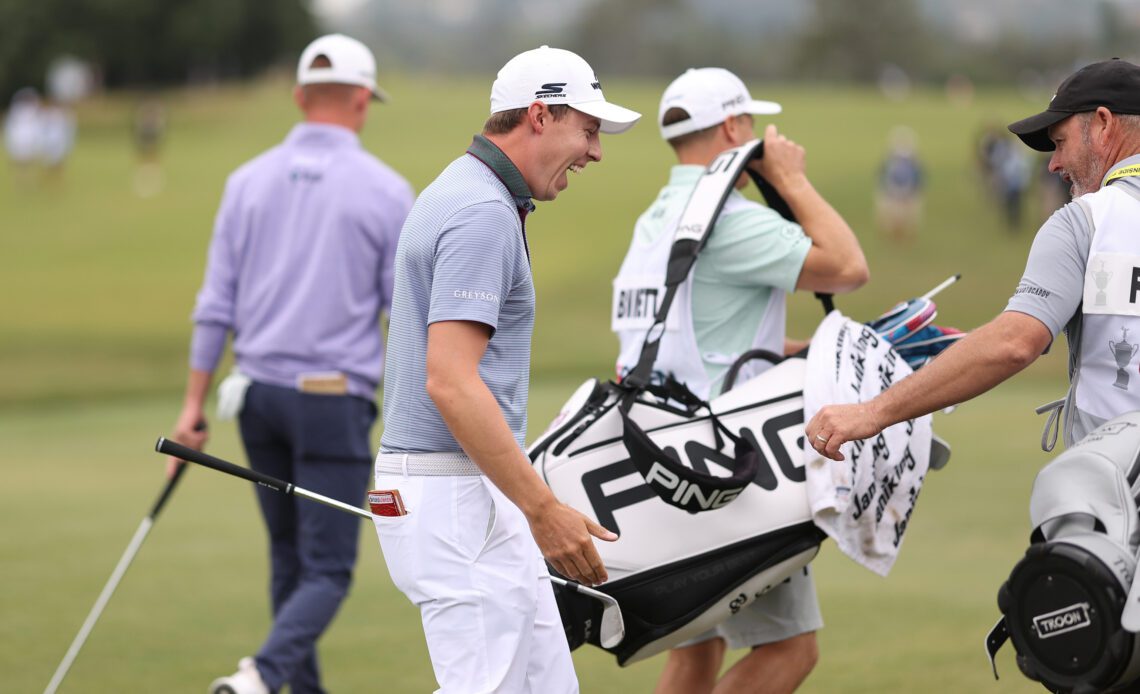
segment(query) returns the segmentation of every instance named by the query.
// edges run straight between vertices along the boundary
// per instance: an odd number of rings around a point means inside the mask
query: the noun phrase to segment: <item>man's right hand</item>
[[[748,164],[780,192],[784,193],[787,186],[806,176],[806,155],[803,147],[778,132],[775,125],[769,124],[765,129],[763,141],[763,157]]]
[[[609,542],[617,540],[618,536],[569,506],[554,501],[533,517],[528,519],[532,533],[544,557],[560,575],[586,585],[598,585],[608,580],[608,575],[590,536]]]
[[[208,425],[203,411],[199,408],[185,408],[181,413],[171,434],[172,440],[195,450],[203,450],[209,438]],[[167,465],[167,478],[171,477],[179,466],[186,463],[175,457],[169,457]]]

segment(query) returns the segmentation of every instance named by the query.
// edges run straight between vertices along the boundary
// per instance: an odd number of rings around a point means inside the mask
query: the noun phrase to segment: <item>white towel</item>
[[[806,440],[804,444],[807,492],[814,522],[836,542],[840,550],[860,564],[885,577],[895,562],[928,467],[932,433],[930,415],[891,426],[876,438],[843,444],[844,461],[832,461],[819,455]],[[804,402],[805,423],[825,405],[866,402],[913,371],[872,329],[833,310],[820,325],[812,339],[808,352]]]
[[[217,389],[217,411],[216,416],[219,421],[235,419],[240,413],[243,407],[246,393],[251,383],[251,379],[239,371],[235,366],[229,375],[221,381]]]

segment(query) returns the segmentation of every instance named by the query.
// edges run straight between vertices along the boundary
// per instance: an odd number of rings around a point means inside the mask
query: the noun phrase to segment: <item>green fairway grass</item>
[[[81,106],[77,148],[61,178],[31,187],[0,167],[0,298],[0,558],[0,692],[42,690],[163,483],[162,460],[151,448],[178,414],[193,302],[224,177],[242,162],[281,140],[296,117],[285,80],[164,93],[170,126],[162,156],[166,187],[155,197],[139,198],[131,190],[134,162],[129,137],[131,95],[108,95]],[[1035,471],[1050,458],[1036,448],[1041,423],[1031,408],[1064,392],[1064,349],[1052,354],[1012,382],[936,421],[936,429],[955,447],[951,465],[928,478],[900,560],[886,580],[857,567],[827,542],[814,565],[826,626],[820,635],[822,659],[803,692],[1041,692],[1018,673],[1009,649],[1000,659],[1002,681],[993,683],[981,641],[997,617],[995,593],[1028,542],[1028,495]],[[785,112],[771,119],[808,150],[808,175],[858,231],[871,266],[872,283],[836,304],[854,318],[866,319],[960,271],[964,280],[938,297],[941,323],[972,329],[1002,309],[1020,274],[1035,224],[1008,234],[974,173],[973,136],[987,121],[1007,122],[1040,109],[1049,95],[1030,100],[1015,92],[980,92],[970,106],[951,105],[938,90],[919,91],[903,102],[888,102],[871,90],[752,84],[754,97],[782,101]],[[65,692],[197,692],[256,649],[268,625],[266,547],[250,484],[206,469],[192,468],[154,528],[60,691]],[[658,96],[668,81],[606,80],[606,97],[647,114],[628,135],[603,137],[604,159],[575,177],[555,204],[543,203],[527,223],[538,298],[530,434],[538,434],[581,379],[611,374],[617,343],[608,330],[610,283],[625,250],[633,220],[665,180],[671,155],[653,124]],[[372,528],[365,527],[355,589],[320,646],[330,691],[428,692],[435,688],[416,612],[389,582]],[[486,114],[490,75],[476,79],[401,76],[380,80],[394,100],[373,110],[363,143],[421,189],[468,144]],[[926,221],[910,246],[893,246],[872,227],[872,191],[889,130],[902,123],[915,129],[927,172]],[[575,654],[583,692],[649,692],[663,662],[659,657],[623,670],[604,652],[585,647]],[[822,314],[812,298],[797,295],[789,307],[790,333],[807,338]],[[244,463],[232,424],[214,424],[209,452]],[[1026,218],[1040,218],[1029,200]]]
[[[803,690],[807,692],[1038,692],[1017,672],[1010,649],[1001,655],[1001,683],[992,683],[981,640],[997,617],[995,592],[1025,548],[1028,536],[1028,491],[1036,468],[1048,458],[1030,450],[1040,424],[1027,405],[1049,397],[1050,389],[1015,381],[937,421],[937,430],[955,444],[951,465],[928,478],[898,564],[886,579],[855,565],[826,541],[814,566],[826,627],[820,634],[822,659]],[[0,670],[6,673],[4,691],[32,692],[44,687],[163,483],[163,458],[152,451],[155,438],[167,430],[170,406],[164,399],[9,412],[0,422],[6,465],[5,483],[0,489],[0,553],[6,566],[0,577]],[[73,667],[61,692],[196,692],[256,648],[268,626],[266,546],[250,483],[204,468],[192,467],[167,505]],[[429,692],[434,686],[416,610],[390,585],[372,528],[364,524],[358,575],[351,595],[320,645],[330,691]],[[649,691],[662,664],[660,657],[623,669],[601,650],[586,646],[574,653],[583,692],[622,694]],[[530,411],[537,422],[551,418],[574,383],[553,378],[536,387]],[[232,425],[216,425],[210,450],[225,459],[242,460]]]
[[[140,199],[132,192],[133,160],[128,125],[135,98],[120,96],[85,105],[79,112],[79,142],[62,178],[34,188],[16,184],[7,168],[0,169],[0,292],[4,307],[0,338],[0,404],[166,393],[182,385],[190,312],[202,275],[213,219],[226,175],[242,162],[281,140],[296,117],[287,82],[172,92],[165,97],[170,123],[162,157],[167,185],[159,195]],[[771,86],[754,91],[784,103],[785,113],[772,117],[782,130],[807,147],[809,176],[858,231],[872,268],[871,284],[837,304],[853,317],[869,318],[902,299],[922,293],[953,272],[963,272],[964,281],[942,297],[940,320],[971,328],[999,311],[1016,283],[1031,236],[1029,223],[1019,237],[1005,232],[974,171],[972,137],[991,118],[1003,123],[1039,105],[1015,94],[984,93],[969,107],[952,106],[939,91],[920,92],[904,103],[887,102],[872,91]],[[603,160],[572,180],[555,204],[542,204],[528,221],[539,311],[533,354],[536,374],[581,374],[612,366],[617,344],[607,329],[611,282],[626,248],[632,222],[665,181],[671,155],[653,124],[662,83],[613,81],[606,94],[647,114],[627,135],[603,137]],[[373,108],[363,143],[422,189],[452,159],[461,154],[485,118],[487,87],[483,80],[390,79],[393,103]],[[872,191],[889,130],[900,123],[914,127],[928,175],[925,222],[914,245],[888,244],[872,226]],[[795,297],[790,314],[791,331],[806,336],[816,324],[820,311],[809,297]],[[1036,218],[1036,206],[1027,205],[1027,217]]]

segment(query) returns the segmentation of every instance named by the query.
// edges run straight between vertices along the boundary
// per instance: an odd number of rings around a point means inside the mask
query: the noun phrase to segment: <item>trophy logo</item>
[[[1125,368],[1140,347],[1140,343],[1136,344],[1131,344],[1127,342],[1127,335],[1128,329],[1122,326],[1122,340],[1118,342],[1109,341],[1109,346],[1118,367],[1117,371],[1116,380],[1112,386],[1122,389],[1127,390],[1129,383],[1129,376]]]
[[[1095,297],[1095,306],[1106,306],[1106,296],[1105,290],[1109,281],[1113,273],[1105,270],[1103,261],[1100,261],[1100,270],[1092,272],[1094,281],[1098,290]]]

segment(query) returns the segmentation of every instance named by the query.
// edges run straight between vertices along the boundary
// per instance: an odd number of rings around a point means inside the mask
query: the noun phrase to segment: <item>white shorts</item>
[[[819,630],[823,624],[810,567],[805,566],[721,624],[677,646],[683,648],[717,637],[724,638],[729,649],[751,648],[788,639],[801,634]]]
[[[409,513],[402,517],[375,517],[378,538],[393,582],[421,611],[426,642],[440,694],[577,694],[578,683],[545,564],[523,513],[483,476],[409,476],[377,473],[376,489],[398,489]]]

